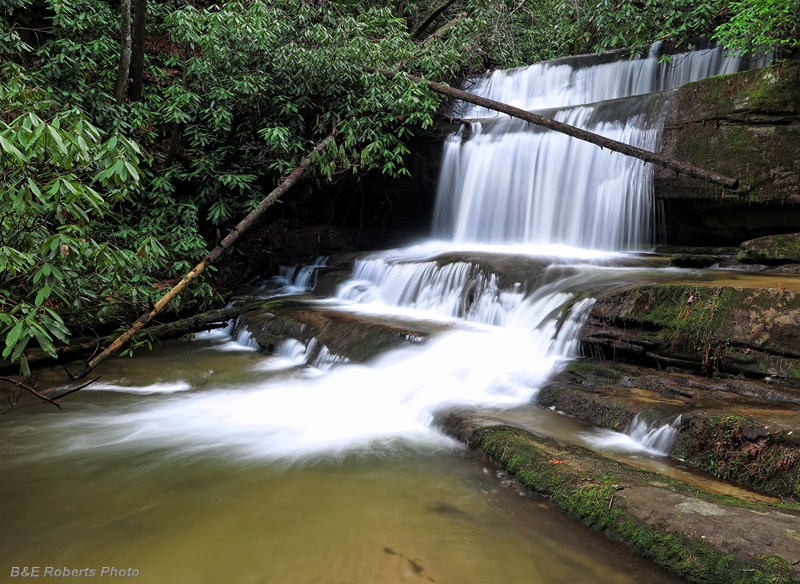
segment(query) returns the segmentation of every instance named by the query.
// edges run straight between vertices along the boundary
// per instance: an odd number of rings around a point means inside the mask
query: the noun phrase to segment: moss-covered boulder
[[[706,268],[718,263],[722,258],[716,255],[677,253],[679,254],[673,254],[670,259],[670,265],[675,267],[698,268]]]
[[[720,379],[668,372],[635,365],[588,359],[571,363],[540,390],[537,397],[539,404],[590,422],[598,426],[622,432],[627,430],[635,416],[653,427],[671,423],[678,429],[677,438],[670,452],[671,456],[719,477],[778,497],[800,499],[800,389],[766,382],[738,379]],[[680,415],[680,423],[674,423]]]
[[[669,243],[686,245],[727,245],[760,236],[791,231],[800,223],[800,62],[789,62],[732,75],[718,76],[685,85],[677,90],[666,116],[660,153],[740,180],[742,185],[737,191],[731,191],[660,168],[655,170],[655,197],[663,201]]]
[[[737,257],[738,261],[750,263],[773,264],[800,263],[800,233],[793,233],[761,237],[741,243],[740,251]]]
[[[741,374],[753,377],[770,377],[800,385],[800,293],[790,290],[762,288],[714,287],[676,284],[649,284],[618,289],[599,296],[580,335],[581,341],[612,356],[652,364],[675,367],[708,374]]]

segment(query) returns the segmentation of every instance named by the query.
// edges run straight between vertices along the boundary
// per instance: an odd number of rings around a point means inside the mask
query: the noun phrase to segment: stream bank
[[[716,496],[649,472],[634,469],[600,456],[584,448],[574,446],[487,418],[461,413],[452,413],[439,419],[439,425],[448,433],[495,460],[532,491],[548,498],[569,516],[633,547],[644,556],[694,582],[727,584],[779,582],[784,583],[800,581],[800,558],[797,554],[800,528],[800,506],[795,504],[771,504],[746,503],[733,498]]]

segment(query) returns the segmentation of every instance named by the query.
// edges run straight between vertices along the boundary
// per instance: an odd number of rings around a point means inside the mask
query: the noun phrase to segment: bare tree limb
[[[731,189],[736,189],[739,185],[739,180],[705,170],[693,165],[673,159],[596,134],[507,104],[471,94],[461,90],[406,74],[388,70],[364,67],[366,71],[379,73],[390,79],[398,75],[405,75],[408,79],[426,84],[433,91],[515,117],[587,142],[670,169],[682,174]]]
[[[445,38],[449,29],[468,15],[465,11],[459,14],[459,15],[445,23],[436,30],[421,43],[421,46],[425,46],[432,43],[437,38]]]
[[[445,0],[444,2],[431,11],[415,29],[411,35],[411,39],[418,39],[419,37],[442,12],[455,2],[455,0]]]
[[[0,377],[0,381],[9,383],[27,391],[36,397],[43,401],[50,403],[60,409],[62,409],[60,405],[54,402],[54,400],[43,395],[31,387],[23,383],[17,381],[13,379],[6,377]]]
[[[93,379],[77,387],[67,391],[52,398],[53,401],[64,397],[70,394],[78,391],[97,381],[100,377],[99,375]]]

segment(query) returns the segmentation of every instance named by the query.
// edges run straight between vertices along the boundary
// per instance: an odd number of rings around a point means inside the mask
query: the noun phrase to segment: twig
[[[608,510],[611,510],[614,500],[614,494],[612,494],[610,498],[609,504],[608,506]]]
[[[21,388],[29,392],[40,399],[46,402],[50,403],[60,409],[62,407],[51,399],[41,394],[31,387],[25,384],[12,379],[7,377],[0,377],[0,381],[8,382]]]
[[[54,400],[60,399],[65,396],[78,391],[97,381],[101,377],[99,376],[76,388],[70,390],[52,398]]]

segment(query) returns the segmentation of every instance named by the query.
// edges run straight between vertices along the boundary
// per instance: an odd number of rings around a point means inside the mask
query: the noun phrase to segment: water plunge
[[[452,136],[446,143],[434,221],[434,235],[462,243],[558,243],[601,250],[622,250],[652,242],[654,213],[652,197],[652,168],[637,159],[602,150],[594,145],[474,106],[464,106],[463,117],[474,118],[467,133],[463,129]],[[540,114],[646,150],[656,150],[664,113],[672,93],[665,90],[712,75],[734,72],[764,63],[724,57],[721,48],[674,55],[671,64],[660,64],[656,47],[648,56],[627,60],[621,56],[609,62],[574,67],[575,59],[538,64],[526,68],[497,72],[477,82],[471,92],[529,110],[539,110]]]

